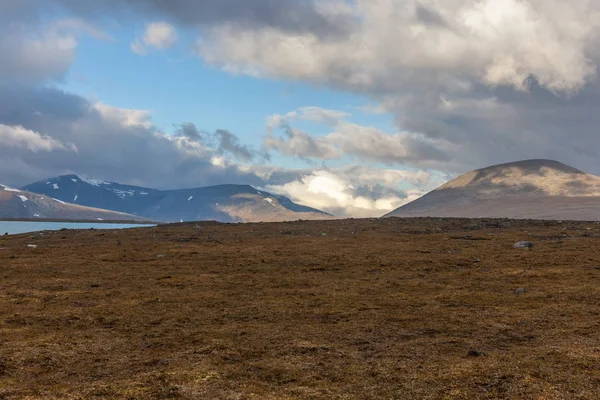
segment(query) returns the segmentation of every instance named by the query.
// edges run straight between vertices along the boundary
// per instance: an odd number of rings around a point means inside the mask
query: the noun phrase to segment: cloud
[[[276,137],[272,132],[264,139],[264,145],[267,150],[275,150],[285,155],[297,157],[312,163],[311,159],[326,160],[339,159],[343,154],[333,145],[327,140],[320,138],[315,138],[303,131],[293,128],[285,123],[279,126],[283,129],[284,137]]]
[[[148,47],[152,47],[161,50],[171,48],[176,44],[178,36],[175,28],[167,22],[160,21],[146,24],[142,39],[136,38],[130,45],[131,50],[136,54],[143,56],[148,54]]]
[[[300,132],[277,139],[270,138],[268,145],[286,154],[304,152],[302,156],[331,157],[336,149],[371,159],[401,160],[414,166],[460,172],[494,163],[532,157],[555,158],[599,174],[598,139],[594,132],[599,113],[596,101],[600,93],[597,67],[600,60],[600,9],[595,1],[581,0],[567,3],[557,0],[465,0],[433,1],[357,0],[348,4],[354,23],[339,22],[344,35],[325,35],[316,30],[292,31],[265,24],[251,27],[225,22],[213,26],[198,44],[198,54],[211,64],[236,73],[293,80],[366,95],[378,104],[375,110],[394,114],[398,131],[395,137],[349,125],[334,137],[318,138],[319,150],[315,152],[315,145],[293,145],[297,140],[307,144],[311,141]],[[295,116],[282,116],[292,125]]]
[[[205,134],[199,131],[194,123],[186,122],[178,126],[175,133],[179,136],[186,137],[192,141],[205,142]]]
[[[136,54],[140,56],[144,56],[148,54],[148,51],[146,47],[140,40],[140,39],[136,38],[131,44],[130,47],[131,51]]]
[[[110,36],[99,28],[79,18],[67,18],[47,21],[40,18],[40,2],[33,0],[11,1],[0,1],[0,61],[0,82],[40,83],[62,79],[74,60],[79,37],[84,34],[103,40],[111,40]]]
[[[76,146],[72,145],[66,145],[50,137],[41,135],[37,132],[23,128],[22,126],[9,126],[0,124],[0,145],[7,149],[15,150],[16,149],[24,149],[30,152],[35,153],[42,151],[48,152],[55,150],[67,150],[77,152]]]
[[[181,25],[196,27],[200,25],[213,26],[226,22],[249,28],[267,26],[291,32],[318,32],[324,35],[341,35],[353,21],[352,9],[347,5],[345,0],[329,0],[325,2],[317,2],[310,0],[172,0],[105,0],[101,1],[83,0],[54,0],[50,3],[59,4],[69,12],[89,18],[109,14],[114,17],[127,18],[134,12],[147,18],[160,17]]]
[[[177,34],[174,27],[166,22],[155,22],[146,25],[145,31],[143,39],[145,43],[158,49],[164,49],[173,47],[177,40]]]
[[[527,78],[532,75],[545,87],[559,91],[577,90],[596,73],[587,53],[599,25],[592,2],[581,0],[573,7],[557,0],[497,1],[454,0],[442,3],[421,1],[356,0],[354,8],[355,14],[360,16],[360,24],[353,25],[351,33],[340,37],[320,36],[315,31],[295,33],[278,30],[265,25],[252,29],[225,23],[214,28],[211,42],[202,42],[200,51],[209,61],[232,63],[260,68],[266,73],[291,78],[338,85],[359,90],[378,91],[395,90],[400,85],[417,78],[415,71],[427,71],[421,79],[445,79],[444,73],[462,74],[490,85],[509,85],[523,90]],[[584,23],[572,25],[564,23],[565,19]],[[436,17],[439,23],[431,23]]]
[[[166,134],[155,129],[149,111],[118,108],[104,103],[91,102],[84,98],[51,88],[36,88],[20,86],[0,86],[0,123],[2,127],[0,151],[0,157],[3,161],[0,174],[9,184],[21,185],[52,176],[69,173],[83,174],[118,181],[160,187],[186,187],[216,184],[224,182],[261,185],[263,181],[251,172],[242,171],[235,163],[227,160],[217,160],[221,155],[220,150],[183,136]],[[19,165],[29,165],[24,169],[16,168]]]
[[[268,154],[265,152],[258,151],[246,145],[241,144],[238,137],[229,131],[222,129],[218,129],[215,134],[218,145],[218,150],[221,154],[226,153],[231,155],[236,160],[244,162],[249,162],[258,159],[265,160],[269,158]]]
[[[62,31],[66,31],[76,33],[84,33],[98,40],[113,41],[114,39],[111,35],[97,26],[86,21],[80,18],[66,18],[55,21],[52,25],[53,29]]]
[[[350,217],[379,217],[387,212],[411,201],[419,197],[439,184],[442,178],[423,171],[416,172],[391,170],[385,170],[354,165],[336,169],[324,169],[300,172],[294,177],[287,176],[280,182],[269,183],[265,188],[271,191],[288,196],[298,203],[309,205],[339,216]],[[405,184],[409,187],[403,190],[399,189],[400,182]],[[277,177],[270,177],[271,181],[276,181]]]
[[[176,127],[175,135],[197,142],[202,143],[212,148],[221,156],[225,155],[229,156],[236,161],[245,163],[258,160],[264,161],[269,159],[269,155],[264,151],[255,149],[250,146],[242,144],[237,136],[228,130],[222,129],[218,129],[213,133],[199,130],[194,123],[186,122]],[[217,157],[219,164],[222,157]]]
[[[0,81],[41,82],[51,79],[59,79],[64,75],[75,58],[76,40],[73,36],[65,35],[50,30],[32,34],[24,30],[19,29],[15,31],[5,32],[0,27],[0,53],[4,56],[0,57]]]
[[[350,116],[350,114],[346,112],[336,110],[332,110],[314,106],[309,106],[307,107],[303,107],[286,115],[287,119],[304,120],[329,125],[336,125],[340,120]]]
[[[284,115],[272,115],[267,120],[267,127],[269,134],[265,139],[264,146],[270,150],[275,150],[283,154],[306,160],[335,160],[350,156],[364,162],[376,162],[392,165],[402,165],[413,162],[430,161],[431,166],[447,162],[449,157],[448,153],[452,148],[452,144],[440,138],[430,138],[420,134],[405,132],[389,134],[378,129],[353,123],[345,120],[352,115],[347,113],[315,107],[305,107],[296,111],[292,111]],[[330,126],[334,131],[324,136],[314,137],[306,132],[293,128],[290,123],[297,120],[307,120]],[[283,131],[282,138],[275,135],[277,130]]]

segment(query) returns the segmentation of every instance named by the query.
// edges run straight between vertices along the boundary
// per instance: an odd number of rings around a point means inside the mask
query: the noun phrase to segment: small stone
[[[38,247],[37,245],[32,244],[28,244],[27,246],[28,248],[32,248],[34,249]]]
[[[526,293],[526,289],[523,288],[519,288],[515,291],[515,295],[524,295]]]
[[[328,235],[324,232],[320,235],[323,237],[327,237]]]
[[[479,357],[485,354],[479,351],[474,349],[470,349],[468,352],[467,356],[472,358]]]
[[[518,248],[531,249],[535,246],[534,245],[532,242],[526,241],[520,241],[516,243],[515,243],[513,247],[514,248]]]
[[[156,258],[164,258],[167,256],[163,254],[158,254]]]

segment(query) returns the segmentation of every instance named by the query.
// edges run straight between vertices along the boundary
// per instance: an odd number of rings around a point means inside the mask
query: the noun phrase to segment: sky
[[[551,158],[600,175],[600,95],[597,67],[600,60],[600,4],[592,0],[218,0],[0,0],[0,183],[19,186],[50,177],[71,173],[122,183],[169,189],[228,183],[250,184],[342,217],[378,217],[430,191],[458,174],[495,164],[531,158]]]

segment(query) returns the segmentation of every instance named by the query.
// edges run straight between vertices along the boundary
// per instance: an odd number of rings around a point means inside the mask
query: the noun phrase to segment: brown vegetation
[[[351,220],[227,225],[212,223],[169,225],[125,231],[65,231],[0,238],[0,399],[169,399],[598,399],[600,389],[600,225],[593,223],[389,218],[382,220]],[[535,243],[531,250],[512,248],[521,239]]]

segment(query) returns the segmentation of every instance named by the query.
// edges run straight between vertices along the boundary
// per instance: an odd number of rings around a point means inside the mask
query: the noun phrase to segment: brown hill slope
[[[30,219],[34,218],[45,219],[78,220],[110,220],[147,221],[147,218],[137,216],[129,214],[71,204],[46,196],[30,192],[14,189],[0,184],[0,218],[5,219]]]
[[[556,161],[546,160],[527,160],[493,166],[464,174],[449,182],[420,198],[386,215],[385,217],[415,217],[420,216],[443,217],[493,217],[578,220],[600,220],[600,177],[586,173]]]

